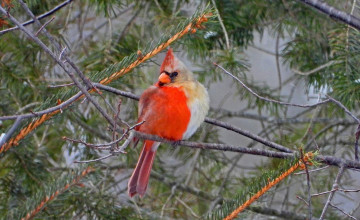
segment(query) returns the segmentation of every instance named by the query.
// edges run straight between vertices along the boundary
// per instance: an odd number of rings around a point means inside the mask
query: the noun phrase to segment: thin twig
[[[313,194],[310,196],[314,197],[324,195],[332,192],[339,191],[347,193],[360,192],[360,189],[348,189],[334,188],[336,189],[332,189],[332,190],[319,193]]]
[[[20,108],[16,113],[17,114],[23,112],[24,110],[37,105],[42,104],[39,102],[32,102],[34,103],[30,103]]]
[[[117,111],[115,115],[114,116],[114,121],[116,122],[116,121],[119,117],[120,112],[121,110],[121,106],[122,102],[120,98],[119,101]],[[114,123],[113,128],[113,140],[116,140],[116,136],[117,136],[116,132],[117,128],[116,127],[117,123],[116,123]],[[125,133],[125,131],[123,135],[124,137]]]
[[[137,17],[142,9],[142,7],[139,7],[139,8],[129,20],[125,26],[124,27],[121,33],[118,38],[115,42],[117,43],[115,44],[120,44],[126,34]]]
[[[45,24],[41,26],[39,30],[35,33],[35,36],[39,36],[38,35],[43,29],[44,28],[52,21],[56,18],[55,17],[54,15],[52,18],[45,23],[43,23]]]
[[[254,134],[250,132],[234,126],[230,124],[223,122],[210,118],[205,118],[205,122],[225,128],[225,129],[230,130],[243,135],[247,137],[257,141],[265,145],[266,146],[279,150],[279,151],[291,153],[294,151],[290,149],[274,142],[268,140]]]
[[[296,196],[296,198],[304,202],[306,205],[307,206],[309,207],[309,203],[303,198],[299,196]]]
[[[311,188],[310,177],[308,169],[308,165],[304,158],[303,152],[301,149],[300,154],[301,152],[301,157],[300,157],[303,164],[304,165],[307,179],[307,184],[308,198],[308,202],[307,200],[309,212],[309,219],[311,220],[312,218],[312,211],[311,194]]]
[[[308,170],[309,173],[314,172],[320,171],[321,170],[329,168],[328,164],[327,166],[326,166],[319,168],[311,170]],[[306,171],[300,171],[302,172],[294,173],[294,175],[296,175],[306,174]]]
[[[72,86],[76,84],[73,83],[68,83],[68,84],[54,85],[48,85],[48,88],[58,88]]]
[[[224,33],[225,40],[227,49],[229,50],[230,48],[230,43],[227,31],[224,24],[219,12],[217,7],[216,4],[215,0],[212,0],[212,3],[215,9],[216,13],[217,16],[221,27]]]
[[[322,211],[321,215],[319,219],[320,220],[324,219],[325,217],[326,212],[329,205],[330,204],[335,192],[334,189],[338,188],[338,185],[341,178],[345,170],[345,166],[341,166],[339,170],[335,180],[334,181],[333,186],[331,191],[332,191],[329,195],[327,200]]]
[[[355,150],[354,155],[355,153],[355,160],[358,161],[359,161],[359,146],[360,130],[360,124],[359,124],[355,133],[355,140],[356,138],[354,146]]]
[[[328,194],[329,193],[340,190],[336,188],[334,189],[333,189],[329,191],[322,192],[320,193],[312,194],[311,197],[314,197]]]
[[[111,148],[112,147],[108,145],[112,145],[116,143],[117,143],[123,139],[123,137],[120,138],[109,143],[100,144],[96,144],[86,143],[85,141],[73,139],[69,138],[64,136],[63,138],[62,136],[62,139],[73,142],[74,143],[80,143],[85,145],[85,146],[93,148],[99,150],[107,150]]]
[[[359,152],[358,148],[358,142],[360,134],[360,119],[356,117],[353,113],[351,113],[349,109],[345,107],[342,103],[328,95],[326,95],[330,100],[341,108],[350,116],[359,124],[357,130],[355,134],[355,138],[356,138],[354,146],[355,150],[354,155],[355,153],[355,160],[359,161],[359,155],[358,157]]]
[[[279,50],[279,46],[280,36],[281,32],[280,31],[277,35],[276,39],[275,50],[275,57],[277,70],[278,78],[278,85],[279,89],[278,93],[279,95],[281,94],[282,86],[282,81],[280,65]]]
[[[215,63],[213,64],[218,67],[233,78],[237,81],[247,90],[253,95],[260,99],[261,100],[273,103],[290,106],[305,108],[309,108],[324,104],[329,102],[331,100],[327,99],[322,101],[314,104],[307,104],[303,105],[290,103],[280,101],[264,97],[261,96],[256,93],[244,83],[237,77],[225,69],[221,66]]]
[[[350,116],[358,123],[360,124],[360,119],[357,118],[354,114],[350,112],[350,110],[345,107],[342,103],[337,100],[326,94],[326,97],[341,108]]]
[[[110,157],[115,156],[112,152],[111,154],[109,154],[105,156],[95,159],[91,160],[79,161],[74,161],[74,163],[88,163],[100,161],[106,159]]]
[[[344,214],[345,215],[354,220],[358,220],[356,217],[352,216],[351,215],[347,213],[343,210],[334,205],[330,203],[329,202],[329,206],[330,206],[338,210]]]
[[[64,47],[61,51],[59,55],[59,60],[61,60],[63,55],[65,52],[67,48],[68,47]]]
[[[292,69],[293,72],[300,75],[307,76],[308,76],[321,70],[331,66],[337,64],[343,63],[345,61],[331,60],[333,61],[329,61],[329,62],[319,66],[313,69],[306,72],[302,72],[298,70],[294,69]]]
[[[192,207],[190,207],[183,201],[178,197],[177,196],[175,197],[177,201],[178,201],[186,208],[187,208],[194,217],[200,219],[200,217],[190,208]]]
[[[107,150],[111,148],[112,147],[107,147],[115,144],[119,142],[124,139],[129,132],[129,131],[134,129],[138,126],[144,123],[146,121],[141,121],[143,122],[138,123],[133,126],[128,129],[130,130],[125,131],[121,137],[111,142],[102,144],[95,144],[87,143],[81,140],[77,140],[66,137],[63,137],[63,139],[69,141],[77,143],[81,143],[89,147],[91,147],[100,150]]]
[[[67,0],[54,7],[54,8],[49,11],[42,14],[36,17],[40,20],[46,17],[51,15],[60,9],[69,4],[74,0]],[[19,29],[19,27],[18,26],[3,30],[0,31],[0,36],[8,32]],[[34,20],[32,19],[27,21],[21,24],[24,26],[26,26],[30,24],[34,23]]]

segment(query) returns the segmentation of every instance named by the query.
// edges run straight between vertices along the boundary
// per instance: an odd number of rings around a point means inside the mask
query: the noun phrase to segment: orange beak
[[[163,73],[160,74],[159,78],[159,82],[162,84],[166,84],[171,82],[171,80],[170,76],[163,72]]]

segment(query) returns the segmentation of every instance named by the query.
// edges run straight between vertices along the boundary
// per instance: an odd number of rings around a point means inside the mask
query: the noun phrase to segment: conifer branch
[[[299,162],[294,165],[284,172],[282,174],[272,181],[271,181],[253,196],[231,213],[231,214],[224,218],[224,220],[231,220],[237,217],[237,215],[245,209],[265,193],[288,176],[300,167],[305,168],[305,164],[309,162],[313,157],[313,155],[311,152],[306,154],[305,153],[304,157],[299,160]],[[304,163],[301,161],[304,161],[305,163]]]
[[[196,32],[196,29],[201,28],[201,23],[206,22],[211,14],[205,13],[191,21],[180,31],[175,34],[171,37],[165,42],[159,45],[142,57],[137,59],[133,62],[120,70],[105,78],[100,80],[100,84],[107,84],[117,79],[130,71],[142,63],[151,58],[160,52],[167,47],[172,43],[188,33],[192,33]],[[21,140],[41,124],[49,119],[61,111],[56,110],[50,113],[45,114],[39,119],[31,123],[21,130],[15,137],[10,139],[6,144],[0,145],[0,154],[8,150],[13,146],[17,146],[20,140]],[[30,36],[33,35],[25,29],[16,19],[9,15],[10,19],[15,23]],[[60,60],[56,56],[52,56],[65,70],[66,68]],[[0,11],[7,16],[7,12],[1,6]],[[47,47],[37,39],[33,38],[37,42],[45,48]],[[86,91],[82,91],[84,95],[89,92]],[[53,52],[46,50],[50,55]],[[129,57],[122,60],[125,61],[130,58]],[[83,97],[82,95],[75,101]],[[111,65],[110,69],[114,69]],[[74,102],[69,102],[69,104],[73,103]],[[94,90],[90,90],[91,93]]]
[[[56,191],[49,195],[45,196],[45,197],[34,209],[27,213],[25,217],[21,218],[21,220],[28,220],[33,218],[50,202],[59,195],[63,193],[71,187],[79,183],[79,181],[89,173],[94,171],[94,168],[93,168],[90,166],[83,170],[80,175],[76,176],[72,181],[64,186],[60,189],[57,189]]]
[[[337,9],[320,0],[297,0],[304,4],[308,5],[325,14],[330,16],[332,18],[346,24],[351,26],[358,30],[360,30],[360,19],[352,15]]]

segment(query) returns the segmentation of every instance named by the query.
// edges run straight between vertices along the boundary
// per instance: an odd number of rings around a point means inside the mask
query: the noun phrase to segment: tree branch
[[[348,14],[333,7],[319,0],[297,0],[304,4],[308,5],[325,14],[330,16],[330,17],[343,23],[351,26],[358,30],[360,30],[360,19],[350,14]]]
[[[341,166],[339,170],[335,180],[333,184],[333,186],[328,198],[322,211],[321,215],[319,219],[320,220],[324,219],[325,215],[326,212],[329,205],[330,204],[333,197],[335,193],[335,189],[339,187],[338,185],[341,178],[345,170],[345,166]]]
[[[36,17],[40,20],[55,13],[55,12],[59,10],[65,6],[71,3],[74,0],[67,0],[60,4],[54,7],[54,8],[49,11],[42,14]],[[15,27],[14,27],[3,30],[0,31],[0,36],[11,31],[19,29],[19,27],[17,26]],[[21,24],[24,26],[26,26],[35,22],[34,21],[33,19],[31,20],[29,20]]]
[[[316,106],[324,104],[330,101],[329,99],[324,100],[314,104],[305,104],[305,105],[289,103],[276,100],[264,97],[261,96],[256,93],[244,83],[237,77],[225,69],[221,66],[215,63],[213,64],[217,67],[218,67],[241,84],[241,85],[253,95],[261,100],[268,102],[284,105],[289,106],[299,107],[304,108],[316,107]]]

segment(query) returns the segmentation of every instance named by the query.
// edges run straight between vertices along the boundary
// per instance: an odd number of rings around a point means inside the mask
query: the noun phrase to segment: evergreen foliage
[[[193,70],[196,76],[208,89],[211,96],[211,110],[208,116],[229,123],[296,151],[302,145],[305,151],[319,150],[319,155],[330,155],[345,159],[353,159],[357,124],[336,105],[330,104],[301,109],[267,102],[257,98],[214,66],[215,62],[234,74],[260,96],[295,103],[303,103],[320,93],[327,94],[341,102],[357,117],[359,110],[360,56],[359,31],[322,14],[298,1],[278,0],[222,0],[126,1],[88,0],[71,2],[40,22],[44,24],[55,16],[46,28],[86,76],[93,82],[98,82],[126,67],[170,39],[190,23],[194,24],[199,16],[211,12],[212,17],[193,33],[187,34],[172,44],[176,54]],[[35,219],[192,219],[199,218],[220,219],[232,211],[272,179],[294,164],[297,160],[273,159],[229,152],[214,151],[162,144],[157,153],[147,195],[143,198],[130,199],[126,193],[127,181],[141,150],[140,143],[136,148],[128,147],[126,153],[90,164],[95,170],[49,202],[36,215]],[[86,167],[72,162],[99,158],[105,154],[79,143],[66,142],[63,136],[91,143],[107,143],[114,139],[111,127],[88,100],[81,99],[48,120],[25,137],[18,145],[0,154],[0,219],[19,219],[26,216],[46,198],[76,179]],[[0,117],[40,111],[57,105],[58,99],[65,101],[79,91],[75,86],[50,87],[72,82],[60,67],[38,45],[18,29],[2,35],[1,31],[14,25],[4,16],[0,16],[0,101]],[[239,218],[249,219],[264,218],[266,208],[293,213],[294,218],[308,216],[308,207],[295,196],[308,199],[306,175],[293,175],[274,188],[256,203],[257,208],[245,211]],[[139,95],[156,80],[164,50],[107,85]],[[209,124],[204,123],[190,141],[231,144],[241,147],[273,150],[259,143]],[[120,118],[132,126],[137,120],[137,102],[102,90],[102,94],[91,93],[110,116],[115,115],[120,101]],[[331,190],[338,168],[331,167],[310,174],[311,194]],[[26,0],[26,4],[36,16],[45,13],[63,2],[52,0]],[[356,217],[360,216],[358,194],[337,191],[345,198],[349,198],[341,208]],[[360,18],[357,0],[331,1],[326,4]],[[17,0],[12,0],[10,5],[5,5],[11,15],[23,22],[30,19]],[[359,180],[352,170],[347,170],[340,183],[341,188],[351,189],[358,187]],[[311,197],[313,216],[317,218],[321,215],[327,195]],[[0,120],[0,136],[9,131],[15,120]],[[345,216],[329,206],[325,219],[339,219]],[[39,116],[22,121],[14,135]],[[54,51],[57,51],[43,33],[37,36]],[[35,34],[39,29],[34,23],[25,26]],[[259,77],[255,71],[266,68],[266,75]],[[223,28],[214,8],[214,1],[224,27]],[[226,46],[225,30],[231,46]],[[282,81],[281,85],[273,83],[273,79]],[[265,63],[260,62],[265,56],[269,57]],[[8,22],[9,26],[1,25],[3,20]],[[254,50],[262,54],[254,57]],[[275,218],[285,216],[270,214]],[[281,69],[271,68],[277,64]]]

